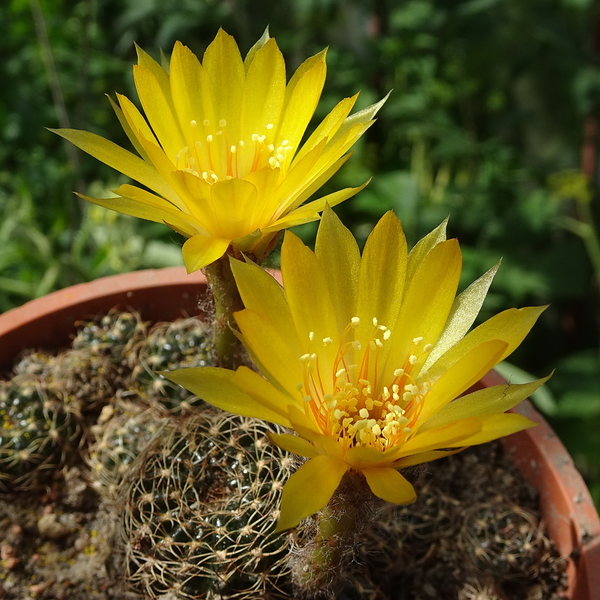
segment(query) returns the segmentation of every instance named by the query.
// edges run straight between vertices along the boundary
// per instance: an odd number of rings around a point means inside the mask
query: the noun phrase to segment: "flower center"
[[[211,184],[222,179],[242,178],[250,173],[267,167],[284,170],[293,155],[293,148],[286,139],[276,146],[273,142],[273,124],[266,124],[263,134],[253,133],[248,139],[234,140],[229,133],[226,120],[222,119],[215,124],[206,119],[201,124],[192,119],[190,126],[194,143],[192,147],[184,146],[173,159],[176,169],[193,173]]]
[[[422,410],[423,400],[431,387],[425,371],[414,372],[421,357],[432,350],[431,344],[423,345],[423,337],[417,337],[413,339],[409,353],[394,371],[392,381],[380,382],[381,372],[380,357],[385,345],[390,340],[392,332],[373,317],[373,328],[365,345],[354,339],[354,330],[360,326],[360,320],[355,316],[343,332],[333,363],[333,371],[330,380],[323,372],[326,352],[330,357],[332,338],[326,338],[317,344],[313,331],[309,335],[312,351],[300,357],[304,365],[302,383],[297,387],[303,394],[306,414],[312,413],[322,431],[340,443],[345,450],[357,446],[371,447],[382,451],[403,443],[411,434]]]

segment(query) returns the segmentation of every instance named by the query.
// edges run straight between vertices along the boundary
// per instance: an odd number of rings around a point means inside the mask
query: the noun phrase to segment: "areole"
[[[149,270],[108,277],[57,291],[0,315],[0,368],[7,372],[21,351],[31,348],[51,350],[67,346],[77,327],[77,322],[117,307],[135,309],[147,321],[169,320],[198,313],[198,303],[205,295],[207,284],[201,271],[188,275],[182,267]],[[584,482],[563,445],[549,426],[529,402],[525,401],[514,410],[539,423],[538,427],[519,432],[503,439],[504,446],[527,480],[539,493],[541,511],[549,532],[559,551],[568,561],[569,586],[567,596],[568,600],[595,600],[600,597],[600,520]],[[505,381],[492,370],[473,389],[479,389],[499,384]]]

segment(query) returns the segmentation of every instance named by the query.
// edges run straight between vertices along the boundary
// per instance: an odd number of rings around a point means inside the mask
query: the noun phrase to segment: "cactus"
[[[124,485],[124,505],[126,509],[123,525],[123,534],[126,540],[129,580],[136,590],[153,599],[170,591],[176,598],[195,599],[228,599],[287,598],[280,588],[286,572],[286,562],[293,533],[274,531],[282,486],[292,471],[292,459],[268,441],[265,434],[273,428],[259,421],[227,414],[208,408],[180,422],[170,420],[141,455]]]
[[[82,326],[72,344],[73,349],[85,348],[98,353],[109,355],[116,364],[126,360],[132,346],[133,346],[147,335],[147,327],[137,312],[122,312],[112,309],[108,314],[92,320]]]
[[[55,470],[63,464],[70,451],[77,446],[82,431],[77,418],[78,406],[65,402],[63,397],[51,394],[38,378],[27,375],[17,375],[10,381],[0,383],[0,492],[17,491],[30,489],[53,474]]]
[[[491,575],[499,581],[527,582],[539,575],[536,571],[542,557],[549,549],[549,542],[535,516],[523,508],[501,500],[478,504],[470,508],[465,514],[458,541],[465,559],[475,572],[485,575]]]
[[[204,406],[203,402],[183,388],[165,379],[159,372],[180,368],[212,365],[210,340],[205,323],[196,318],[188,318],[169,323],[161,323],[153,328],[146,339],[138,343],[136,350],[137,364],[132,374],[133,388],[153,406],[164,412],[175,415],[183,415],[196,408]]]
[[[92,428],[92,432],[96,434],[97,438],[90,446],[86,456],[86,461],[90,469],[90,478],[93,488],[106,500],[112,503],[116,498],[118,489],[133,462],[156,432],[160,430],[164,423],[159,419],[153,411],[134,403],[118,399],[114,405],[107,406],[99,420],[99,424]]]

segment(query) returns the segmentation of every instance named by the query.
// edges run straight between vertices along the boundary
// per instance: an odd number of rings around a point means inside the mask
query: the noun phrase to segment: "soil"
[[[133,542],[123,532],[123,511],[127,508],[118,492],[121,480],[127,480],[130,464],[138,468],[145,444],[155,443],[164,423],[183,423],[201,409],[196,399],[166,388],[164,380],[155,375],[142,390],[139,374],[165,368],[163,360],[143,354],[160,337],[169,350],[173,343],[165,326],[155,335],[135,318],[136,327],[127,333],[131,338],[117,340],[119,352],[106,343],[95,344],[93,364],[99,355],[110,356],[114,366],[103,370],[114,378],[113,383],[99,382],[97,370],[91,377],[77,376],[77,387],[69,380],[71,397],[61,392],[47,364],[65,363],[65,358],[30,355],[30,363],[46,367],[25,367],[22,360],[16,368],[17,379],[29,370],[42,378],[45,395],[55,394],[81,422],[77,444],[62,450],[60,459],[32,461],[31,476],[0,480],[5,492],[0,500],[0,598],[10,600],[128,600],[139,597],[178,600],[182,598],[220,598],[216,592],[185,595],[175,584],[172,590],[147,585],[143,594],[130,589],[131,566],[128,562]],[[558,600],[566,596],[565,564],[546,534],[538,512],[536,495],[503,454],[500,443],[489,443],[403,473],[412,480],[419,497],[412,506],[381,506],[374,525],[366,530],[352,562],[330,597],[355,600]],[[120,434],[117,456],[132,455],[111,472],[105,458],[97,458],[102,448],[115,464],[115,437],[110,437],[119,418],[121,423],[138,423],[132,437],[136,444],[125,446],[126,434]],[[87,407],[73,400],[73,389],[83,386],[89,392],[91,380],[104,391]],[[282,594],[269,591],[265,590],[232,598],[281,598]],[[187,364],[198,342],[198,329],[193,342],[181,355],[178,364]],[[180,348],[187,347],[180,331],[190,329],[186,324],[178,329]],[[0,454],[0,476],[4,463],[4,454]],[[157,562],[151,549],[149,561]],[[0,445],[8,443],[4,432]]]

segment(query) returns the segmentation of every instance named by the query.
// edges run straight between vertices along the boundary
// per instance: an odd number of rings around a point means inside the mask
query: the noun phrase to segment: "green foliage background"
[[[178,38],[200,56],[220,26],[235,36],[244,54],[268,25],[285,55],[290,72],[306,57],[329,45],[327,82],[317,117],[322,117],[340,98],[361,90],[359,109],[394,89],[378,120],[358,146],[352,158],[324,192],[374,179],[363,193],[340,206],[338,212],[362,243],[381,214],[392,208],[401,218],[411,244],[450,214],[450,233],[460,239],[464,255],[464,283],[469,283],[503,256],[503,264],[490,293],[482,319],[506,307],[550,303],[538,326],[511,360],[526,372],[504,364],[504,372],[514,381],[557,371],[545,389],[534,398],[564,440],[600,503],[600,249],[596,119],[600,102],[600,20],[593,0],[286,0],[270,3],[247,0],[5,0],[0,8],[0,311],[64,286],[118,272],[181,263],[178,236],[164,226],[134,220],[79,202],[71,190],[97,195],[119,186],[123,177],[63,143],[43,127],[72,127],[91,130],[123,145],[128,143],[104,95],[118,91],[135,99],[130,67],[135,61],[134,41],[158,58],[161,48],[167,55]],[[301,227],[297,232],[310,242],[316,226]]]

